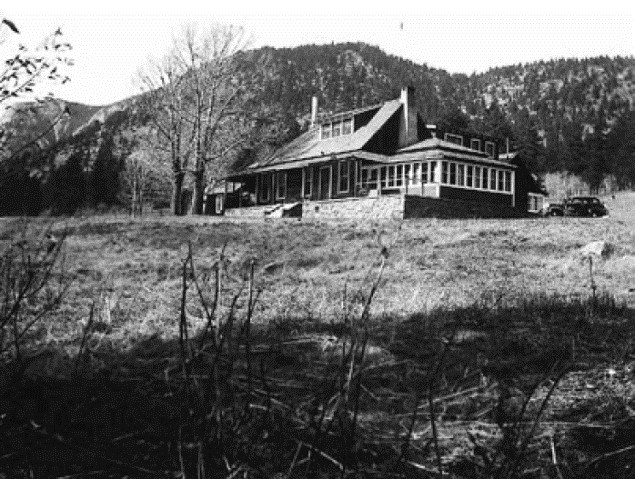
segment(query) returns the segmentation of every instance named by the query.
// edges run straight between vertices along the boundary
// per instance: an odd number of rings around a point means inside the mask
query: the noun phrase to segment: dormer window
[[[354,126],[353,123],[353,118],[350,117],[328,122],[322,124],[321,129],[321,140],[338,137],[342,135],[348,135],[353,133]]]
[[[344,119],[342,123],[342,135],[352,134],[352,123],[353,123],[352,119]]]
[[[471,139],[470,143],[470,147],[472,150],[481,151],[481,141],[478,139]]]
[[[331,137],[331,123],[326,123],[322,125],[321,130],[321,138],[323,139],[327,139]]]
[[[444,138],[445,141],[456,144],[460,146],[464,145],[463,144],[463,137],[460,135],[453,134],[449,133],[445,133]]]
[[[494,142],[486,141],[485,144],[485,153],[489,156],[493,158],[495,155],[495,146]]]

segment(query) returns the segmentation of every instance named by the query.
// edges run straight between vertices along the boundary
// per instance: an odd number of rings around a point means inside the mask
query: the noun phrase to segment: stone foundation
[[[321,219],[332,218],[362,219],[366,218],[373,219],[394,219],[403,218],[403,207],[404,197],[400,195],[394,196],[384,196],[373,198],[355,198],[325,201],[312,201],[303,203],[302,218],[317,218]]]
[[[293,205],[270,205],[228,209],[224,212],[227,217],[240,218],[262,218],[299,217],[313,219],[343,218],[348,219],[391,219],[414,218],[507,218],[529,217],[528,213],[506,205],[464,200],[423,197],[412,195],[388,195],[372,198],[354,198],[319,201],[307,201]]]

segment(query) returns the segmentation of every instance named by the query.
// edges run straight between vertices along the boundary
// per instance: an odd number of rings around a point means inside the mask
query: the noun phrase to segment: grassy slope
[[[74,320],[87,316],[90,303],[98,291],[111,302],[113,330],[108,336],[127,340],[138,334],[164,333],[175,328],[174,320],[179,299],[180,267],[188,242],[192,243],[200,271],[210,273],[222,246],[226,244],[228,288],[241,284],[249,257],[257,257],[257,282],[263,290],[262,310],[256,316],[256,321],[266,321],[274,317],[318,317],[328,321],[339,315],[344,288],[350,293],[366,287],[379,262],[380,245],[388,247],[389,256],[383,282],[376,299],[374,314],[400,318],[439,307],[465,306],[478,301],[496,298],[512,301],[528,295],[555,294],[580,297],[590,294],[589,267],[579,262],[576,250],[593,240],[607,240],[616,247],[612,257],[595,265],[595,278],[600,291],[606,291],[632,307],[635,303],[632,279],[635,272],[635,205],[635,194],[621,195],[611,205],[612,216],[606,219],[557,218],[528,220],[415,220],[403,222],[332,222],[285,221],[236,223],[208,218],[152,218],[133,220],[123,217],[75,219],[57,224],[71,229],[66,248],[71,268],[78,273],[78,279],[70,296],[69,312]],[[77,337],[79,324],[74,321],[76,331],[69,331],[69,337]]]
[[[149,218],[134,221],[124,217],[77,218],[56,222],[56,230],[68,229],[66,266],[78,276],[62,309],[31,337],[33,343],[67,351],[71,359],[46,356],[27,372],[68,377],[92,303],[95,307],[95,322],[87,344],[95,367],[107,366],[128,385],[151,372],[162,378],[165,345],[146,341],[157,337],[169,340],[177,336],[182,262],[191,241],[201,281],[212,290],[213,266],[224,244],[227,258],[224,288],[227,297],[244,285],[249,258],[257,258],[256,283],[262,294],[253,320],[267,326],[268,334],[284,337],[334,330],[325,325],[342,318],[342,305],[350,305],[359,313],[355,291],[367,292],[379,268],[381,247],[386,246],[389,253],[381,285],[373,303],[374,333],[369,363],[411,361],[424,367],[436,350],[436,337],[454,317],[468,318],[461,347],[449,357],[440,394],[475,386],[473,375],[461,380],[461,375],[479,368],[493,383],[458,404],[450,403],[450,415],[470,420],[486,441],[498,437],[493,423],[478,415],[495,401],[495,383],[513,372],[531,378],[546,368],[552,355],[577,354],[575,368],[595,375],[593,380],[584,372],[565,378],[565,394],[557,396],[549,420],[587,420],[575,391],[581,382],[596,388],[584,397],[593,410],[599,402],[623,408],[633,392],[621,368],[613,386],[599,385],[606,376],[596,369],[619,363],[632,354],[632,335],[635,265],[635,194],[630,193],[606,200],[612,213],[607,219],[554,218],[529,220],[421,220],[402,222],[335,222],[283,221],[238,223],[210,218]],[[81,433],[54,418],[23,415],[58,427],[64,437],[75,437],[87,444],[103,442],[146,426],[163,430],[156,412],[175,407],[165,400],[148,399],[143,385],[124,394],[137,404],[129,407],[130,423],[103,429],[94,419],[88,396],[99,385],[76,383],[78,402],[67,407],[91,413],[74,420],[92,425]],[[363,430],[381,436],[402,428],[409,408],[407,396],[416,392],[416,383],[409,384],[409,373],[396,367],[389,376],[366,374],[367,386],[377,400],[362,404],[360,420]],[[594,276],[599,289],[616,298],[619,307],[607,306],[595,315],[583,304],[591,296],[588,266],[579,262],[577,249],[593,240],[607,240],[615,246],[613,257],[595,264]],[[272,370],[282,385],[293,378],[295,388],[310,394],[315,385],[302,382],[320,369],[323,358],[313,350],[290,350],[292,367]],[[457,451],[470,452],[466,423],[448,421],[440,425],[444,460],[450,461]],[[135,446],[121,442],[135,456],[125,456],[151,466],[159,460],[153,451],[140,460],[144,447]],[[21,228],[20,221],[3,220],[1,241],[15,240]],[[203,312],[194,300],[188,309],[190,325],[195,328],[203,324]],[[116,391],[115,398],[103,407],[108,411],[120,409]],[[280,397],[293,403],[296,392],[283,389]],[[428,434],[424,423],[414,429],[424,442]],[[486,344],[470,340],[470,335],[487,334]],[[603,419],[620,416],[613,411],[598,410]],[[106,424],[113,418],[98,407]],[[244,311],[244,302],[238,302],[239,313]],[[427,463],[425,453],[416,460]],[[60,399],[49,400],[58,407]],[[28,397],[20,402],[29,407]]]

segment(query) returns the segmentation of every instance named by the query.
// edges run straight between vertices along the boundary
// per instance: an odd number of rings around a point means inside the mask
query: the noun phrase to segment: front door
[[[319,199],[330,199],[331,195],[331,183],[332,179],[330,166],[320,167],[319,184]]]

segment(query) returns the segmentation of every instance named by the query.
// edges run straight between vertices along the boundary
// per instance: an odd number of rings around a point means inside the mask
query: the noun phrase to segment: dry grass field
[[[57,219],[0,219],[0,249],[19,243],[45,244],[47,231],[62,244],[55,274],[70,281],[61,302],[12,344],[10,323],[3,325],[3,353],[7,359],[0,375],[0,477],[439,477],[632,477],[635,442],[631,431],[634,421],[635,193],[605,199],[611,214],[608,218],[544,218],[513,220],[304,221],[282,220],[238,222],[209,217],[192,218],[104,216]],[[610,243],[611,253],[590,263],[580,258],[580,248],[598,239]],[[221,324],[216,343],[201,335],[207,324]],[[38,307],[32,303],[15,323],[24,324]]]

